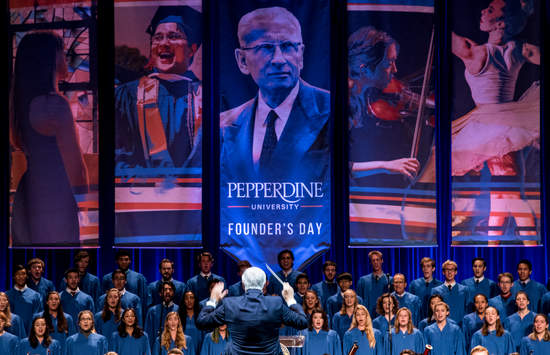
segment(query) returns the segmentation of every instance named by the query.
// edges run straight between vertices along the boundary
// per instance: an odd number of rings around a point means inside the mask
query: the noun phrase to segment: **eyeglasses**
[[[303,44],[300,42],[283,41],[285,42],[273,43],[261,43],[255,46],[251,47],[242,47],[241,50],[252,50],[256,54],[262,54],[268,56],[273,56],[278,46],[283,55],[293,55],[297,53]]]
[[[170,32],[167,34],[159,33],[152,36],[152,42],[154,43],[158,43],[162,42],[165,38],[170,42],[175,42],[181,40],[186,40],[186,38],[184,34],[176,32]]]

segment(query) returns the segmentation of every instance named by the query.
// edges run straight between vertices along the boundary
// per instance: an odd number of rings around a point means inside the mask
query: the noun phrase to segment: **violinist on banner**
[[[361,145],[366,141],[369,147],[383,147],[379,149],[353,149],[350,156],[352,173],[369,171],[373,174],[379,173],[400,174],[410,179],[414,178],[419,171],[420,163],[416,158],[409,158],[410,148],[410,139],[399,139],[410,135],[410,128],[402,124],[401,117],[391,117],[393,111],[406,111],[407,107],[392,107],[378,101],[385,95],[384,91],[397,89],[401,84],[394,79],[394,75],[397,71],[396,62],[400,45],[388,34],[371,26],[360,28],[349,37],[348,42],[350,106],[350,140],[352,145]],[[403,179],[399,178],[399,184],[403,185]],[[390,147],[387,142],[393,142]]]

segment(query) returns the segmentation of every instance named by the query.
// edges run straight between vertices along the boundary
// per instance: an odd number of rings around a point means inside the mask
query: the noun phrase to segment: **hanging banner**
[[[540,244],[540,100],[540,80],[541,76],[540,59],[540,26],[541,2],[529,0],[513,0],[485,2],[469,0],[452,2],[451,10],[452,50],[453,58],[452,67],[453,85],[451,146],[452,156],[452,245],[474,245],[478,246],[517,245],[535,246]]]
[[[277,253],[285,249],[293,250],[296,267],[302,267],[329,248],[331,239],[330,148],[330,95],[328,91],[330,79],[330,22],[329,1],[279,2],[270,2],[271,7],[266,7],[263,1],[232,1],[219,2],[220,33],[220,123],[221,137],[220,182],[221,248],[237,260],[247,259],[254,265],[277,264]]]
[[[153,247],[164,246],[201,247],[202,171],[202,26],[201,0],[179,1],[132,1],[120,0],[115,2],[115,132],[115,213],[116,221],[115,246]]]
[[[9,31],[13,69],[11,75],[13,87],[11,100],[10,135],[10,247],[53,248],[98,247],[98,143],[97,86],[96,50],[97,46],[96,33],[91,29],[96,27],[96,17],[91,14],[92,1],[46,1],[10,0],[8,4],[10,15]],[[52,30],[36,32],[32,30],[35,24],[38,29],[46,27]]]
[[[348,34],[349,116],[349,155],[350,163],[349,198],[350,244],[354,247],[389,246],[436,246],[436,197],[434,131],[435,123],[435,110],[433,68],[434,25],[433,16],[433,1],[370,0],[348,2]]]

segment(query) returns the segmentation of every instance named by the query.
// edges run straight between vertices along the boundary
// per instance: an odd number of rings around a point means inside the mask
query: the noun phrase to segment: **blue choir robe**
[[[4,334],[0,335],[0,354],[16,354],[19,343],[19,338],[16,336],[6,331],[5,330]]]
[[[388,332],[388,327],[389,325],[387,319],[382,315],[380,315],[373,320],[373,328],[377,329],[383,334],[389,333]],[[395,321],[395,316],[394,315],[390,321],[392,328]]]
[[[85,293],[91,296],[94,301],[94,305],[99,305],[98,300],[102,293],[100,282],[98,277],[87,272],[80,278],[79,289]],[[64,291],[67,287],[65,278],[63,278],[60,283],[59,291]]]
[[[485,277],[481,282],[477,283],[475,282],[475,278],[471,277],[460,282],[469,289],[470,300],[468,301],[469,307],[468,313],[474,311],[474,297],[478,294],[483,294],[489,299],[494,297],[499,294],[499,290],[497,285],[494,281],[489,279]]]
[[[60,301],[64,311],[72,316],[74,322],[76,327],[78,327],[78,315],[81,311],[85,310],[89,310],[93,314],[95,309],[93,300],[90,296],[85,293],[81,291],[78,292],[73,296],[65,290],[60,293]]]
[[[545,355],[550,354],[550,341],[545,341],[533,340],[526,336],[522,339],[520,347],[520,355]]]
[[[148,292],[147,286],[147,282],[145,276],[135,271],[128,269],[126,272],[126,282],[125,289],[138,296],[142,300],[147,300]],[[103,291],[105,292],[110,289],[114,287],[112,280],[112,273],[104,275],[102,282]],[[143,303],[141,307],[145,306]]]
[[[27,337],[27,332],[23,321],[20,316],[16,314],[11,310],[12,311],[11,316],[11,321],[10,319],[11,326],[4,329],[8,332],[16,336],[20,339]]]
[[[358,282],[356,291],[358,296],[362,297],[365,303],[364,304],[368,310],[371,315],[376,314],[376,306],[377,300],[383,293],[388,292],[388,284],[392,284],[392,277],[389,278],[384,274],[378,278],[372,273],[361,277]]]
[[[522,286],[520,281],[516,280],[513,285],[511,291],[514,296],[514,298],[518,291],[523,291],[527,293],[530,302],[528,306],[529,310],[537,313],[541,311],[541,301],[544,295],[548,291],[544,285],[532,279],[524,285],[526,286]]]
[[[442,331],[439,327],[436,322],[424,329],[424,340],[426,344],[432,345],[433,349],[429,355],[466,355],[466,346],[463,332],[458,325],[447,322]]]
[[[323,354],[340,355],[342,354],[342,346],[339,335],[333,330],[327,330],[329,331],[321,330],[318,333],[315,329],[304,331],[305,339],[304,347],[302,349],[302,355],[319,355]],[[201,354],[202,355],[208,355],[206,354]]]
[[[444,283],[443,282],[434,278],[429,282],[427,283],[423,277],[418,279],[413,280],[409,285],[409,292],[419,297],[422,303],[421,312],[419,319],[422,319],[428,316],[429,298],[431,295],[431,290],[436,287]]]
[[[68,314],[64,312],[64,315],[67,321],[68,329],[66,333],[60,333],[57,328],[58,321],[57,317],[51,317],[54,331],[49,334],[54,339],[58,341],[61,347],[62,351],[64,351],[66,340],[68,337],[76,333],[77,331],[75,324],[72,317]],[[32,319],[43,316],[44,311],[34,315]]]
[[[414,351],[418,353],[422,353],[425,349],[425,345],[424,338],[421,332],[417,329],[413,327],[413,331],[410,335],[406,331],[404,332],[398,331],[397,333],[395,329],[392,330],[392,336],[391,355],[399,355],[402,350],[409,349]],[[389,354],[390,345],[389,343],[388,334],[385,334],[385,341],[386,353]]]
[[[38,283],[36,283],[31,279],[27,282],[27,286],[40,294],[41,298],[45,304],[45,301],[49,292],[54,291],[55,291],[55,287],[52,281],[49,280],[43,277],[41,277]]]
[[[294,294],[294,298],[297,303],[301,305],[303,305],[303,301],[304,295],[298,294],[300,293],[296,292]]]
[[[119,355],[151,355],[151,350],[147,333],[144,333],[140,338],[136,338],[127,334],[125,337],[121,337],[117,330],[111,334],[111,338],[109,342],[109,350],[114,351]]]
[[[162,284],[163,280],[159,280],[149,283],[147,293],[148,291],[148,296],[146,306],[149,307],[153,305],[159,304],[163,301],[160,295],[160,287]],[[180,281],[172,279],[171,281],[174,285],[176,289],[175,291],[174,300],[179,303],[183,296],[183,295],[186,290],[186,284]]]
[[[342,339],[343,339],[346,332],[350,328],[352,319],[347,313],[343,314],[343,315],[339,312],[338,312],[333,315],[331,327],[334,331],[336,331],[341,340]]]
[[[421,319],[420,317],[421,301],[419,297],[410,293],[405,291],[400,297],[396,292],[392,292],[392,295],[394,295],[398,301],[399,308],[406,307],[411,311],[413,324],[417,326]]]
[[[471,340],[474,333],[482,327],[484,323],[484,319],[481,319],[477,313],[478,312],[472,312],[465,316],[462,323],[462,328],[464,335],[466,343],[466,349],[469,354]]]
[[[468,303],[470,298],[469,291],[467,287],[456,282],[451,291],[447,286],[443,284],[432,289],[432,294],[438,294],[442,296],[445,303],[447,303],[450,308],[449,318],[452,318],[460,327],[464,317],[467,313],[468,307]]]
[[[338,293],[328,298],[326,312],[330,320],[333,316],[340,311],[342,307],[343,301],[342,293],[338,292]],[[357,300],[358,304],[361,304],[366,306],[364,302],[363,298],[358,295],[357,296]]]
[[[269,283],[267,287],[267,295],[282,295],[282,286],[278,280],[271,274],[269,277]],[[283,282],[288,282],[294,289],[296,292],[295,283],[297,276],[301,274],[301,272],[296,270],[291,270],[288,276],[284,274],[282,270],[280,270],[276,273]]]
[[[138,296],[127,290],[126,289],[121,298],[121,308],[126,309],[133,308],[136,312],[136,316],[140,327],[143,323],[142,310],[142,305],[141,300]],[[104,294],[99,298],[98,309],[102,308],[105,302],[106,294]]]
[[[43,305],[41,297],[39,293],[27,287],[23,291],[19,291],[13,288],[5,292],[8,298],[10,305],[10,311],[20,316],[25,330],[30,329],[33,315],[43,310]]]
[[[183,355],[195,355],[199,353],[195,353],[195,347],[193,339],[189,336],[190,335],[185,334],[186,344],[187,348],[178,348],[180,350],[185,354]],[[152,355],[167,355],[167,351],[166,348],[160,346],[160,339],[158,336],[155,340],[152,350]],[[177,347],[173,340],[172,339],[170,343],[169,350]],[[159,348],[161,352],[159,354]]]
[[[324,280],[317,283],[310,288],[316,292],[320,300],[323,309],[327,310],[327,304],[329,297],[330,297],[340,292],[340,288],[336,282],[329,283]]]
[[[200,355],[219,355],[223,354],[227,343],[230,341],[230,338],[223,339],[222,337],[219,337],[218,343],[215,343],[212,339],[212,333],[208,333],[204,338],[200,353]]]
[[[202,300],[210,296],[210,291],[208,287],[208,282],[213,279],[221,280],[224,284],[224,290],[226,287],[225,279],[222,277],[213,273],[212,272],[208,278],[203,277],[199,274],[194,276],[187,281],[187,290],[192,290],[198,300]]]
[[[474,333],[471,343],[471,348],[480,345],[484,347],[489,351],[489,355],[507,355],[515,351],[512,337],[509,332],[505,330],[503,335],[499,337],[496,335],[496,331],[490,331],[488,335],[484,336],[481,332],[481,330]]]
[[[111,311],[111,316],[106,322],[102,318],[102,310],[94,315],[94,320],[95,328],[98,333],[107,337],[113,334],[112,333],[116,331],[121,321],[115,322],[115,314]],[[122,311],[121,314],[122,317]]]
[[[234,285],[229,286],[228,291],[228,296],[233,296],[231,297],[237,296],[241,296],[244,294],[244,290],[242,286],[242,281],[239,281],[233,284]]]
[[[520,350],[521,341],[524,337],[529,335],[533,330],[533,325],[536,314],[530,311],[522,320],[517,312],[508,317],[504,323],[504,327],[509,331],[512,337],[516,351]]]
[[[374,334],[376,343],[374,348],[370,347],[369,341],[365,333],[356,328],[354,328],[345,332],[343,343],[343,353],[348,354],[354,343],[357,343],[358,347],[357,354],[364,355],[385,355],[384,339],[383,335],[377,329],[373,329]]]
[[[195,348],[195,353],[199,355],[202,344],[203,338],[206,332],[199,330],[196,326],[196,317],[198,317],[198,313],[192,317],[186,316],[186,322],[184,332],[185,334],[190,336],[193,340],[193,344]]]
[[[540,313],[547,314],[549,314],[550,312],[550,292],[546,292],[543,296],[541,300],[540,309]]]
[[[436,320],[432,318],[432,319],[425,318],[419,322],[418,330],[419,329],[422,333],[426,327],[434,323],[435,321]],[[455,321],[450,318],[446,318],[448,323],[457,324]]]
[[[60,345],[58,341],[53,338],[51,342],[48,347],[44,347],[43,344],[38,344],[36,348],[32,348],[32,347],[27,337],[19,342],[18,351],[19,355],[62,355],[63,353]]]
[[[489,299],[489,305],[497,309],[499,313],[500,319],[505,319],[517,311],[517,307],[515,301],[514,296],[512,295],[506,299],[505,299],[500,295],[493,298]]]
[[[94,333],[91,333],[87,336],[81,333],[77,333],[67,338],[65,349],[65,355],[104,355],[108,350],[108,342],[106,337],[102,335]]]
[[[149,336],[150,347],[152,346],[155,338],[160,335],[163,329],[165,320],[168,313],[173,311],[177,312],[179,307],[176,304],[172,303],[167,307],[162,304],[156,305],[151,307],[148,311],[146,317],[144,330]]]

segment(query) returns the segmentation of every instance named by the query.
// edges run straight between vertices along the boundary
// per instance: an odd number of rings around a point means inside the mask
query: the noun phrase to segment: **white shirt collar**
[[[277,114],[278,118],[275,122],[275,132],[279,140],[285,127],[297,96],[298,95],[300,83],[298,82],[282,103],[278,107],[274,108],[268,106],[260,91],[258,95],[258,102],[255,115],[253,142],[253,162],[258,164],[260,157],[264,138],[267,127],[266,119],[270,111],[273,110]]]
[[[292,268],[288,271],[281,270],[282,274],[286,277],[292,273],[293,269]]]
[[[126,294],[126,290],[124,287],[123,290],[119,291],[121,297],[124,296],[125,292]]]
[[[453,287],[455,286],[456,282],[454,279],[452,283],[450,283],[446,281],[445,280],[444,284],[447,288],[449,285]]]
[[[66,290],[67,293],[72,294],[72,292],[73,292],[77,293],[81,291],[80,290],[78,286],[76,289],[77,290],[72,290],[67,287]]]
[[[522,281],[518,279],[519,284],[523,283],[527,284],[531,281],[529,277],[528,279],[527,279],[523,281]]]
[[[19,287],[15,285],[13,286],[15,290],[22,292],[23,292],[28,288],[26,284],[25,284],[23,288],[19,288]]]
[[[207,274],[206,274],[201,271],[200,274],[200,276],[207,278],[211,276],[213,274],[210,272]]]
[[[474,277],[474,281],[477,281],[482,282],[484,280],[484,276],[483,275],[479,278]]]
[[[433,276],[428,279],[424,278],[424,282],[427,283],[431,283],[433,280]]]

